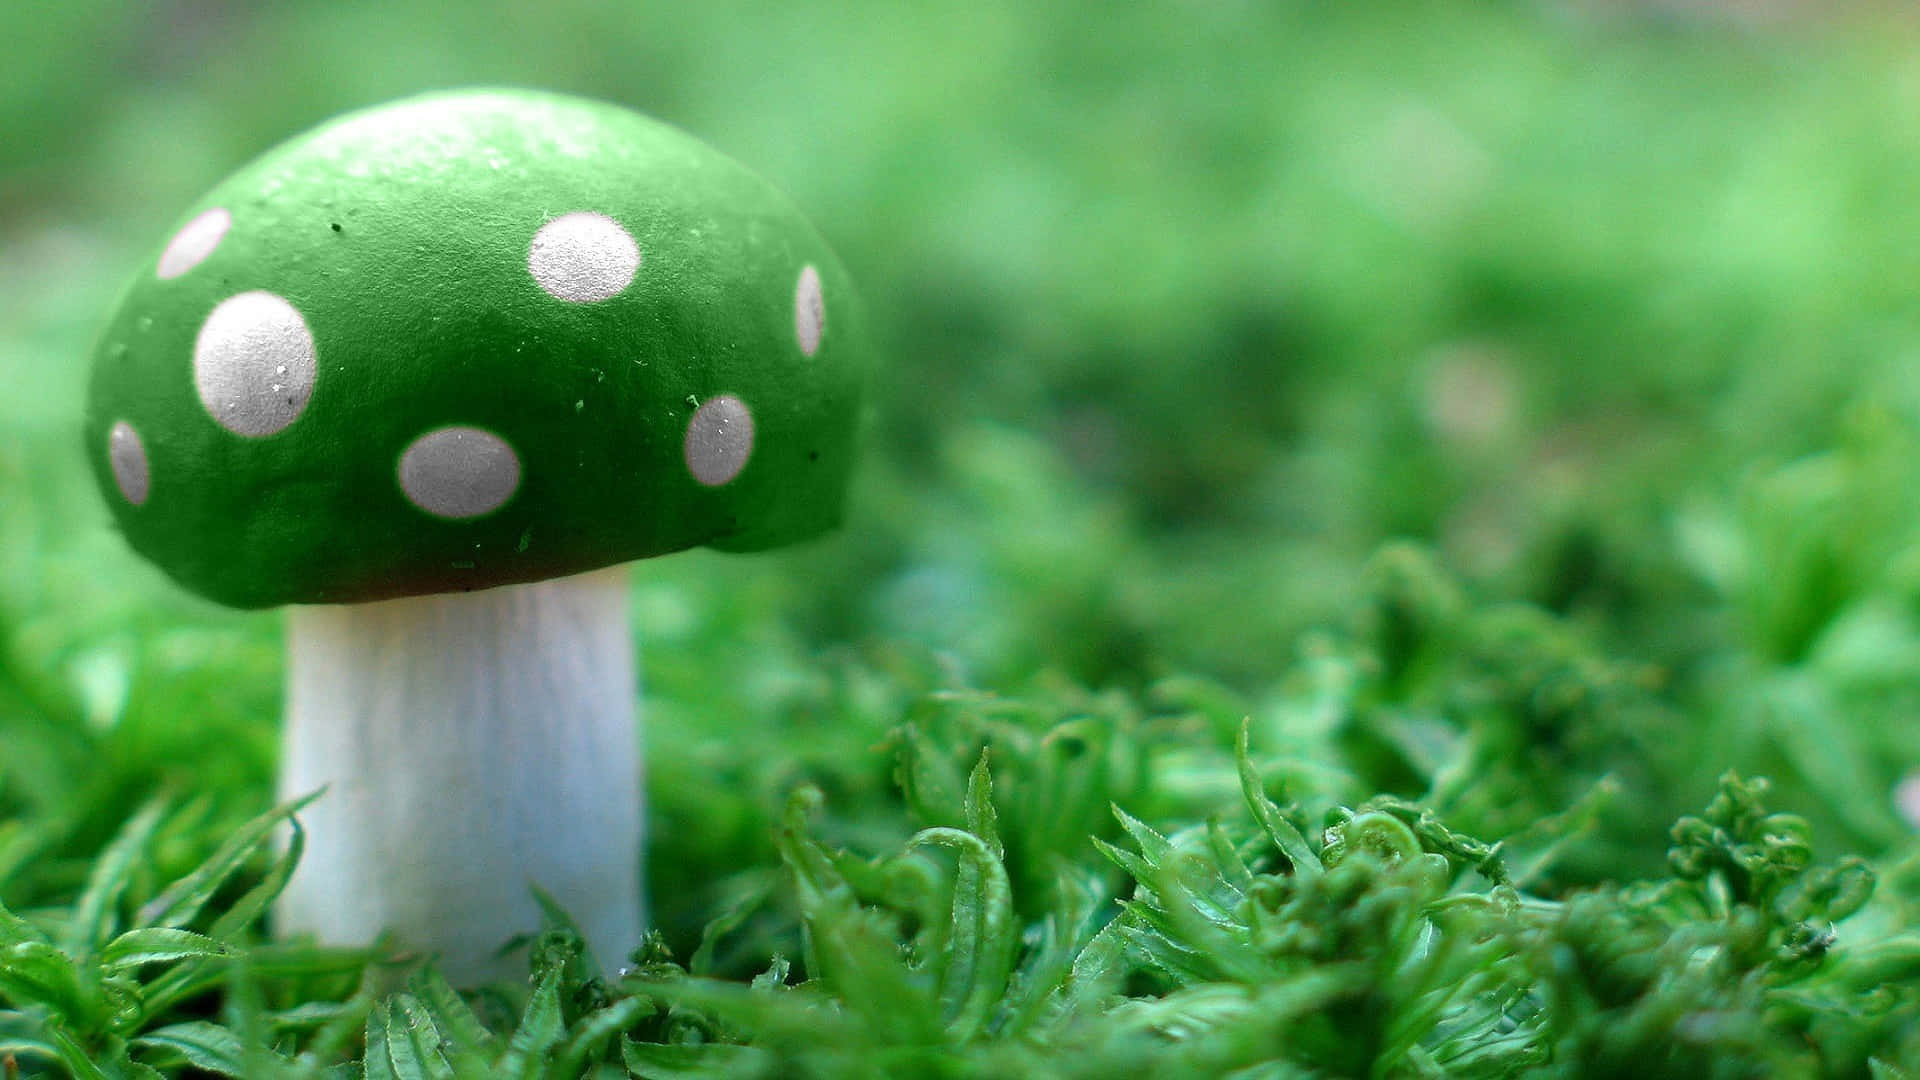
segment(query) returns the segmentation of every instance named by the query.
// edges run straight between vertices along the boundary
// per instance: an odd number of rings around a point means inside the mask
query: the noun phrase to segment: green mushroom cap
[[[702,545],[744,552],[806,539],[836,525],[844,502],[869,359],[853,291],[836,257],[794,207],[759,176],[675,129],[611,105],[518,90],[429,95],[342,117],[276,148],[210,192],[126,293],[95,354],[85,438],[95,472],[131,545],[188,588],[233,607],[354,602],[540,580]]]

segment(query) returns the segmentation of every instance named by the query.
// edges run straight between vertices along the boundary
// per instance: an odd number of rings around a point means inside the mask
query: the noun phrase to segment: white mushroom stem
[[[525,955],[498,956],[509,937],[538,930],[542,917],[528,885],[538,883],[573,916],[603,966],[616,969],[641,936],[641,788],[636,669],[624,567],[545,582],[355,605],[296,607],[289,612],[287,714],[281,789],[286,798],[328,788],[300,817],[307,831],[305,856],[277,905],[279,928],[334,944],[364,944],[390,929],[405,943],[440,954],[442,971],[457,984],[526,975]]]

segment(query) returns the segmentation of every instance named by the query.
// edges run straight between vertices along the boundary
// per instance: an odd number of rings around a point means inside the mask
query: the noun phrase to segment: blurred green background
[[[192,198],[261,150],[338,112],[430,88],[486,83],[543,87],[617,101],[684,127],[770,177],[814,217],[862,285],[887,357],[856,505],[842,533],[802,550],[746,559],[692,552],[636,568],[636,612],[647,672],[657,891],[669,930],[690,933],[725,868],[771,859],[767,821],[800,777],[822,783],[846,830],[899,834],[886,732],[927,689],[969,685],[1111,715],[1223,756],[1242,713],[1311,797],[1443,793],[1457,821],[1492,838],[1565,805],[1606,772],[1627,786],[1575,876],[1621,875],[1659,863],[1667,820],[1702,803],[1722,768],[1764,771],[1838,848],[1885,854],[1910,843],[1890,793],[1920,757],[1908,732],[1920,700],[1920,124],[1920,21],[1896,6],[1711,4],[965,0],[678,4],[6,0],[0,13],[0,314],[0,817],[39,825],[0,854],[0,890],[13,904],[58,896],[117,821],[158,784],[203,792],[209,822],[256,813],[270,792],[280,667],[276,618],[223,612],[186,596],[123,549],[81,465],[76,436],[89,348],[122,282],[152,257]],[[1468,742],[1479,748],[1465,780],[1430,761]]]

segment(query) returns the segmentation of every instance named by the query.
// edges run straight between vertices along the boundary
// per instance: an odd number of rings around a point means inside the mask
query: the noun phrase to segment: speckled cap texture
[[[744,552],[803,540],[836,525],[844,500],[869,363],[856,301],[840,263],[798,211],[763,179],[679,131],[619,107],[530,91],[466,91],[417,98],[341,117],[270,152],[203,197],[125,293],[95,355],[86,426],[87,455],[130,544],[189,589],[232,607],[355,602],[540,580],[703,545]]]

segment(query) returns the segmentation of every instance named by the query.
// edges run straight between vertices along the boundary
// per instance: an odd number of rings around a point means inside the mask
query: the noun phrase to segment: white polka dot
[[[141,438],[136,430],[126,421],[118,421],[110,430],[108,440],[108,455],[110,467],[119,490],[130,504],[141,507],[147,500],[150,489],[149,461]]]
[[[231,225],[232,219],[228,209],[215,207],[197,215],[175,234],[161,254],[156,269],[157,276],[162,279],[172,279],[181,276],[207,258],[218,247]]]
[[[627,288],[641,263],[641,254],[634,238],[609,216],[593,212],[574,212],[557,217],[543,225],[534,235],[528,253],[528,269],[542,289],[559,300],[580,303],[600,301],[614,297]]]
[[[399,485],[408,499],[421,510],[439,517],[460,519],[480,516],[495,510],[511,498],[520,484],[521,466],[513,448],[502,438],[480,428],[452,426],[431,431],[415,439],[400,456],[397,473]]]
[[[706,486],[724,485],[734,479],[744,467],[752,451],[755,433],[754,422],[746,405],[738,398],[727,394],[709,399],[697,409],[689,422],[684,445],[684,457],[689,470],[697,481]]]
[[[824,329],[825,314],[821,283],[817,270],[810,264],[803,267],[797,281],[794,300],[794,316],[796,333],[801,351],[810,358],[817,352]]]
[[[216,422],[236,435],[261,438],[284,429],[300,415],[312,394],[316,371],[315,340],[300,313],[281,297],[262,290],[238,294],[216,305],[202,326],[194,347],[194,377],[201,401]]]
[[[1902,819],[1912,828],[1920,829],[1920,770],[1909,771],[1897,784],[1893,793],[1894,806]]]

